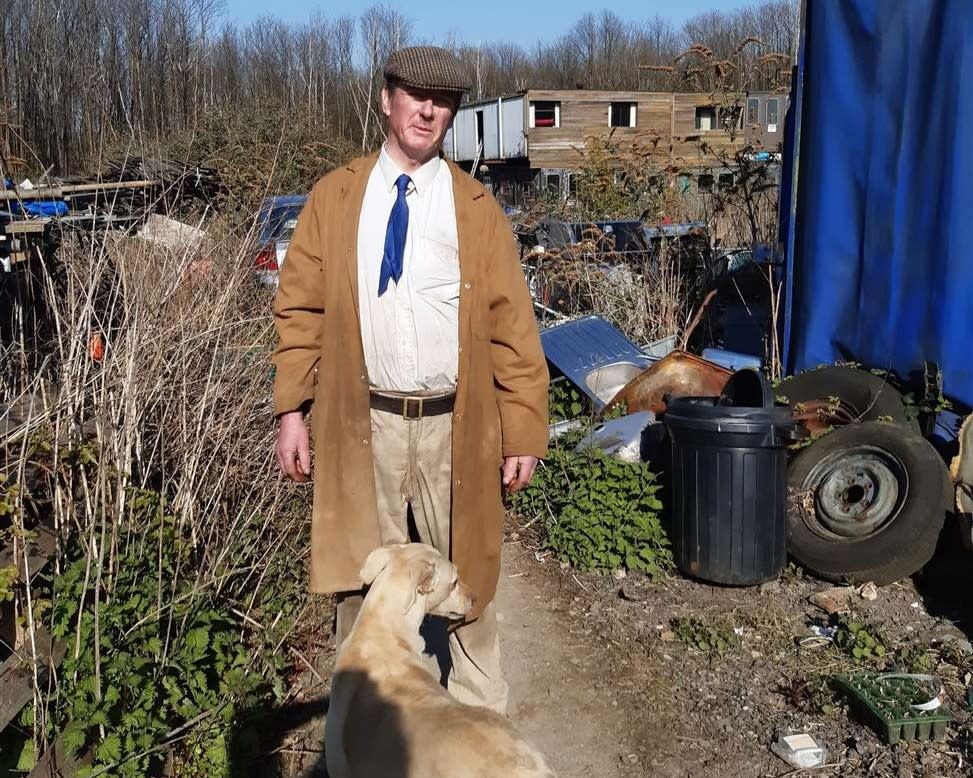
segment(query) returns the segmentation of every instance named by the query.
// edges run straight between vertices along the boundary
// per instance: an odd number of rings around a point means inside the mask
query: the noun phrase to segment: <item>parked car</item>
[[[276,286],[279,278],[279,272],[283,265],[287,250],[296,225],[298,217],[307,199],[307,195],[285,195],[265,198],[257,217],[257,252],[254,260],[258,283],[270,286]]]

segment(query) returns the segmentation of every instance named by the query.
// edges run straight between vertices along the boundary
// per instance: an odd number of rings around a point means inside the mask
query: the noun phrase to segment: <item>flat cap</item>
[[[462,93],[469,91],[471,84],[463,65],[455,55],[443,48],[428,46],[416,46],[396,50],[389,57],[384,68],[384,75],[387,80],[399,82],[406,86]]]

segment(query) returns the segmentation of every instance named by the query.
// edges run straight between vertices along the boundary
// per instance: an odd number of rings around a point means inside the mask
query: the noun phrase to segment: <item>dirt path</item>
[[[823,624],[827,617],[807,601],[811,594],[831,586],[788,569],[779,580],[760,587],[727,590],[674,576],[655,584],[637,575],[620,580],[562,570],[554,560],[535,558],[536,542],[506,542],[497,602],[504,667],[511,690],[509,714],[525,737],[541,749],[561,778],[776,778],[792,774],[791,767],[769,752],[770,741],[785,729],[808,732],[830,749],[830,764],[815,774],[882,778],[960,775],[973,753],[973,718],[966,709],[966,673],[973,673],[973,650],[965,639],[973,636],[968,602],[957,613],[933,596],[934,575],[882,588],[876,601],[854,600],[855,613],[892,649],[919,650],[947,690],[947,703],[954,715],[946,743],[914,742],[888,748],[869,728],[844,711],[827,683],[835,674],[862,668],[831,645],[804,645],[812,624]],[[739,629],[740,645],[724,654],[703,653],[665,627],[687,615],[707,624]],[[330,674],[330,646],[326,646],[319,669],[320,682],[308,689],[311,700],[327,696],[326,679]],[[323,721],[315,715],[302,740],[307,753],[320,752]],[[946,587],[954,593],[969,591],[969,582]],[[287,741],[292,752],[301,752],[301,737]],[[949,620],[960,620],[967,632],[960,632]],[[322,762],[319,753],[302,763]],[[959,560],[968,573],[968,557]],[[324,769],[304,775],[324,776]]]
[[[604,656],[603,648],[574,612],[563,613],[562,596],[551,590],[553,585],[530,553],[517,544],[506,544],[497,601],[504,671],[511,689],[509,713],[525,736],[545,753],[560,778],[611,778],[641,774],[637,767],[642,755],[630,734],[631,717],[620,700]]]
[[[560,778],[631,778],[648,774],[643,765],[646,749],[639,747],[639,716],[633,714],[634,695],[628,693],[629,684],[619,677],[618,661],[608,661],[605,639],[599,634],[601,625],[587,616],[585,607],[563,583],[563,577],[550,558],[541,563],[519,543],[507,543],[504,548],[503,563],[496,602],[500,626],[503,667],[510,687],[509,714],[525,737],[543,751]],[[292,734],[311,752],[321,749],[325,718],[315,716]],[[299,765],[282,769],[282,773],[310,778],[326,777],[322,755],[301,760]],[[331,652],[318,668],[323,678],[330,676]],[[316,686],[319,694],[327,688]]]

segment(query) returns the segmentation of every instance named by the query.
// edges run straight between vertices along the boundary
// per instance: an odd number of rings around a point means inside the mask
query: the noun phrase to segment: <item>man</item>
[[[468,86],[459,61],[447,51],[427,46],[395,51],[386,64],[382,102],[388,137],[381,151],[332,172],[316,184],[299,219],[280,278],[274,313],[280,339],[276,354],[275,411],[280,421],[276,453],[283,473],[296,481],[307,481],[312,471],[304,415],[311,407],[315,455],[311,561],[311,589],[338,594],[337,643],[348,635],[363,597],[359,571],[368,553],[381,544],[407,541],[410,512],[420,539],[449,555],[478,598],[474,619],[450,633],[448,687],[457,699],[504,712],[508,690],[501,674],[493,599],[499,574],[503,519],[502,486],[513,492],[527,485],[547,443],[547,369],[513,235],[500,207],[478,182],[440,157],[440,145]]]

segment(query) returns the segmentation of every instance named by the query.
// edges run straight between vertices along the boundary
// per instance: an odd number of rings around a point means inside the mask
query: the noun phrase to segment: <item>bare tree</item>
[[[304,24],[287,24],[269,15],[243,27],[227,22],[223,13],[233,7],[223,0],[0,0],[0,121],[20,126],[35,155],[30,166],[67,174],[93,164],[106,149],[130,147],[133,139],[161,143],[188,133],[211,116],[276,111],[282,125],[293,118],[315,123],[324,138],[336,136],[365,151],[382,139],[379,103],[382,65],[391,51],[413,41],[413,25],[405,15],[385,5],[372,6],[359,16],[330,17],[318,11]],[[454,32],[444,41],[465,63],[473,80],[472,100],[536,88],[648,89],[707,89],[692,79],[694,56],[676,58],[695,44],[697,54],[732,64],[735,87],[770,89],[785,85],[797,34],[797,0],[762,0],[732,12],[711,12],[693,17],[680,30],[660,16],[636,24],[610,11],[584,15],[562,37],[537,43],[530,51],[505,41],[463,46]]]

